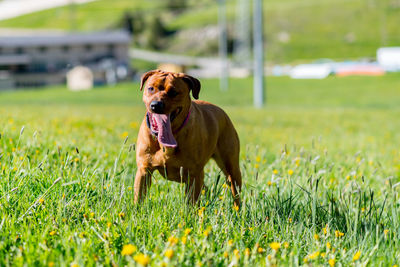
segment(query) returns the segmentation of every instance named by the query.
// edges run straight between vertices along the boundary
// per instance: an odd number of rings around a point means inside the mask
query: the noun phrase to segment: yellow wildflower
[[[259,252],[257,253],[263,253],[264,251],[265,250],[261,247],[258,247],[257,251]]]
[[[273,174],[278,174],[278,170],[274,169],[273,172]]]
[[[387,229],[384,230],[384,234],[386,237],[389,232],[389,230]]]
[[[343,233],[338,230],[335,231],[335,235],[336,237],[340,237],[344,236],[344,233]]]
[[[173,246],[174,245],[178,243],[178,238],[177,238],[174,236],[170,236],[168,239],[169,244]]]
[[[284,248],[289,248],[289,243],[288,242],[284,242],[283,244]]]
[[[235,256],[238,258],[240,257],[240,254],[238,249],[236,249],[233,251]]]
[[[281,244],[277,242],[274,242],[270,243],[270,248],[276,251],[278,251],[281,246]]]
[[[330,267],[334,267],[335,265],[335,259],[329,259],[328,263]]]
[[[308,255],[308,258],[312,260],[316,259],[320,254],[320,253],[321,252],[317,251],[313,253]]]
[[[314,234],[314,238],[315,240],[319,240],[319,235],[318,234]]]
[[[191,228],[186,228],[184,231],[184,233],[186,236],[190,234],[192,230]]]
[[[199,217],[200,216],[203,216],[204,210],[205,212],[205,207],[201,207],[198,212]]]
[[[332,243],[328,242],[326,244],[327,249],[330,249],[331,248],[331,244]]]
[[[128,132],[126,131],[121,134],[121,138],[124,139],[127,137],[128,137]]]
[[[353,259],[353,261],[355,261],[359,259],[361,255],[361,253],[362,252],[358,251],[354,254]]]
[[[325,235],[327,235],[328,229],[327,231],[328,225],[326,225],[323,229],[324,236]]]
[[[187,237],[185,236],[184,235],[181,239],[182,243],[185,245],[187,242]]]
[[[293,175],[294,171],[291,169],[288,170],[288,174],[289,176]]]
[[[150,260],[149,256],[148,256],[144,254],[140,253],[140,254],[134,256],[134,259],[135,261],[143,266],[147,266],[149,264]]]
[[[171,259],[174,255],[174,251],[172,249],[168,249],[167,251],[166,249],[165,256],[169,259]]]
[[[56,235],[56,231],[52,230],[54,231],[50,231],[49,234],[51,236],[52,236]]]
[[[232,246],[234,242],[232,239],[230,240],[228,240],[228,246]]]
[[[203,233],[204,236],[207,237],[209,236],[211,229],[209,226]]]
[[[245,250],[245,255],[248,256],[250,255],[250,250],[251,249],[247,248]]]
[[[40,198],[39,201],[40,204],[43,204],[44,203],[44,199],[42,198]]]
[[[124,245],[122,250],[121,253],[124,256],[128,255],[128,256],[133,254],[137,249],[137,247],[131,244],[126,244],[128,245]]]
[[[228,252],[225,251],[223,255],[225,259],[226,258],[228,257]]]
[[[237,212],[239,210],[239,206],[235,204],[234,203],[233,209]]]

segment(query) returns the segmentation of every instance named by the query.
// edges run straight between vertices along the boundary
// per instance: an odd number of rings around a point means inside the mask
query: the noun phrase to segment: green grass
[[[268,47],[267,59],[275,63],[299,61],[308,61],[320,58],[347,59],[375,57],[377,48],[384,46],[396,46],[400,42],[398,20],[400,10],[396,1],[380,0],[365,0],[287,0],[283,1],[275,0],[265,0],[265,30]],[[165,11],[165,2],[159,1],[100,0],[92,3],[76,6],[75,23],[71,24],[71,12],[69,7],[63,7],[39,12],[0,22],[0,27],[9,27],[42,29],[44,28],[85,31],[109,29],[118,26],[125,11],[138,12],[146,17],[153,16],[158,16],[165,22],[167,27],[172,30],[192,29],[217,24],[217,6],[215,1],[189,1],[190,8],[185,12],[173,16]],[[235,5],[236,1],[230,0],[228,4],[228,17],[233,27],[236,12]],[[280,43],[278,36],[282,31],[290,34],[290,41],[286,43]]]
[[[188,206],[184,201],[183,187],[156,175],[148,198],[138,206],[133,204],[133,183],[136,167],[133,146],[144,111],[138,84],[124,84],[111,88],[100,88],[89,92],[73,93],[61,87],[56,89],[7,92],[0,93],[1,131],[0,152],[0,266],[43,265],[135,265],[141,252],[149,257],[151,266],[202,265],[223,266],[231,264],[258,266],[265,264],[327,266],[330,259],[334,259],[337,266],[391,265],[400,263],[399,224],[400,141],[399,75],[389,75],[382,77],[331,78],[319,81],[293,80],[286,78],[268,78],[268,106],[260,111],[251,107],[251,80],[232,80],[229,93],[219,92],[217,80],[204,80],[200,97],[221,105],[232,118],[241,139],[241,168],[244,181],[242,210],[233,210],[231,197],[215,164],[211,162],[206,168],[206,182],[208,189],[201,198],[199,207]],[[133,244],[137,249],[130,255],[122,255],[123,246]],[[269,245],[277,241],[281,246],[276,252]],[[171,260],[164,254],[170,249],[174,252]],[[359,259],[353,258],[357,251],[361,253]]]

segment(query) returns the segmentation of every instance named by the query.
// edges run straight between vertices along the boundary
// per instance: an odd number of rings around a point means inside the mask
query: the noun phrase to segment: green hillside
[[[400,44],[400,30],[398,26],[398,19],[400,15],[400,4],[398,0],[279,0],[265,0],[265,26],[267,45],[267,59],[275,63],[311,60],[320,58],[347,59],[365,57],[374,57],[378,46],[394,46]],[[166,5],[175,1],[115,0],[101,0],[78,6],[56,8],[0,22],[0,27],[36,28],[44,28],[86,31],[118,28],[126,11],[130,11],[135,16],[139,16],[141,21],[140,32],[135,39],[139,47],[148,48],[147,43],[140,40],[156,37],[149,37],[154,30],[154,21],[159,20],[163,27],[165,37],[158,43],[163,43],[157,49],[197,55],[211,55],[217,52],[216,45],[218,40],[214,40],[204,48],[200,45],[183,45],[190,42],[190,36],[196,36],[196,30],[200,33],[205,26],[216,25],[217,21],[217,8],[216,1],[207,0],[197,1],[188,0],[185,9]],[[228,0],[228,18],[230,22],[230,35],[233,40],[235,12],[237,0]],[[173,38],[190,29],[185,37]]]

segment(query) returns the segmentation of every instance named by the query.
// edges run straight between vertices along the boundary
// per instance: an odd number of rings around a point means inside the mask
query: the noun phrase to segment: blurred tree
[[[142,33],[145,27],[145,23],[144,18],[142,13],[136,12],[135,13],[125,12],[125,13],[121,21],[118,26],[121,27],[132,34],[136,35]]]
[[[156,16],[151,18],[146,28],[146,32],[145,32],[147,43],[147,47],[154,49],[160,49],[164,47],[165,47],[165,42],[164,37],[166,37],[169,33],[168,31],[159,17],[160,16]]]
[[[167,0],[166,3],[166,5],[167,9],[174,13],[180,13],[184,11],[188,6],[188,1],[186,0]]]
[[[133,35],[134,31],[133,22],[133,16],[128,12],[127,11],[124,15],[123,22],[123,28],[132,35]]]

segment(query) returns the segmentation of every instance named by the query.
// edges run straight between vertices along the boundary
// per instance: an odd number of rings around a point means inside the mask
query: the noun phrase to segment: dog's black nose
[[[164,103],[161,101],[152,101],[150,104],[150,108],[152,112],[161,114],[162,113],[164,112]]]

